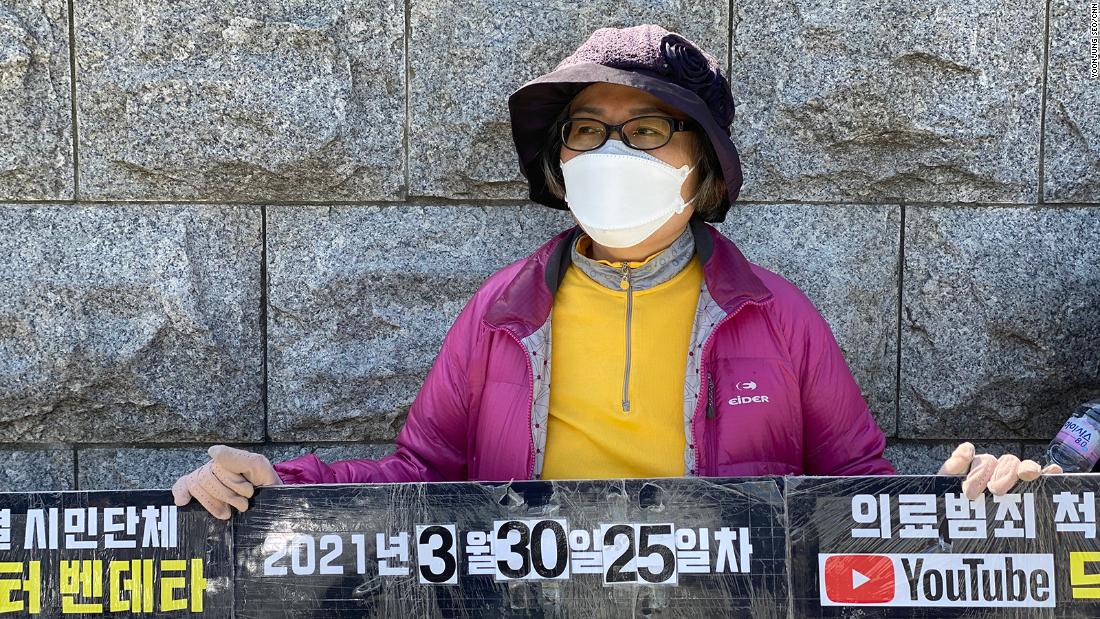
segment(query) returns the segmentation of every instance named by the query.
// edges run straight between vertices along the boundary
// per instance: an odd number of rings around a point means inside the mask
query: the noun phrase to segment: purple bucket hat
[[[531,200],[556,209],[568,210],[567,204],[547,190],[540,162],[541,151],[547,146],[547,134],[557,116],[575,95],[592,83],[605,82],[633,87],[651,94],[692,118],[707,135],[719,159],[727,193],[716,215],[706,219],[712,222],[723,222],[732,202],[736,200],[742,184],[742,172],[738,154],[731,138],[730,125],[734,117],[734,104],[731,90],[714,57],[683,36],[652,24],[623,28],[599,28],[572,54],[560,62],[551,72],[531,80],[510,95],[508,101],[513,137],[523,173],[528,180]]]

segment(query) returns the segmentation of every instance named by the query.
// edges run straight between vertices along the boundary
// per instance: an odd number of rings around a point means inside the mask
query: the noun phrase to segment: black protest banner
[[[237,617],[348,617],[410,615],[477,616],[588,612],[598,615],[620,614],[626,609],[642,614],[685,613],[720,616],[783,615],[787,606],[783,504],[778,480],[711,480],[674,479],[555,482],[532,481],[507,484],[428,484],[333,486],[264,490],[237,522]]]
[[[1097,475],[1048,476],[998,497],[985,494],[972,502],[961,494],[959,477],[897,477],[602,480],[593,481],[286,486],[259,489],[248,510],[223,523],[194,503],[176,508],[168,491],[110,492],[0,493],[0,614],[49,617],[78,616],[338,617],[692,614],[704,616],[915,617],[1100,616],[1100,544],[1097,540],[1096,497],[1100,483]]]
[[[259,489],[247,510],[227,523],[216,520],[195,504],[176,509],[166,491],[0,494],[0,611],[48,617],[110,615],[244,617],[488,616],[588,612],[604,614],[679,612],[742,617],[785,614],[787,605],[784,513],[780,479],[721,480],[668,478],[647,480],[291,486]]]
[[[1100,617],[1100,543],[1097,539],[1096,496],[1099,487],[1097,475],[1057,475],[1020,485],[1001,497],[986,493],[971,501],[961,493],[959,478],[933,477],[787,478],[786,492],[790,545],[791,602],[795,616],[836,617],[1005,617],[1023,616]]]
[[[111,615],[174,616],[198,613],[205,617],[232,617],[233,574],[231,525],[211,517],[197,504],[176,508],[168,491],[107,492],[0,493],[0,613],[42,617]]]

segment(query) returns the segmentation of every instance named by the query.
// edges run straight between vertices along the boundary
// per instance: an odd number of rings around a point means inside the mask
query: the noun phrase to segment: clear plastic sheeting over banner
[[[824,478],[808,477],[721,479],[683,478],[590,481],[283,486],[258,490],[249,509],[226,522],[214,519],[200,505],[173,506],[169,491],[0,493],[0,615],[33,616],[375,617],[620,616],[825,617],[1100,617],[1100,543],[1097,538],[1098,475],[1059,475],[1020,485],[1001,498],[986,494],[971,502],[960,491],[960,478],[925,476]]]
[[[237,523],[237,617],[491,616],[512,615],[604,617],[634,615],[781,617],[787,614],[783,499],[776,480],[657,479],[616,481],[535,482],[489,485],[467,483],[313,487],[261,493]]]
[[[232,525],[215,519],[197,505],[176,508],[169,491],[0,493],[0,616],[60,617],[67,616],[232,616],[234,584]]]
[[[986,493],[971,502],[961,491],[959,478],[935,477],[787,478],[785,495],[789,520],[789,533],[792,616],[802,617],[1100,617],[1100,543],[1097,539],[1096,504],[1100,475],[1056,475],[1019,485],[1010,493],[997,497]]]

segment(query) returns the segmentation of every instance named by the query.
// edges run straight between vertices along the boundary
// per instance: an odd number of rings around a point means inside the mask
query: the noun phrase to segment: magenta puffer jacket
[[[710,476],[894,474],[894,468],[882,455],[886,441],[869,410],[828,325],[809,299],[789,281],[748,261],[728,237],[695,217],[690,223],[704,274],[694,324],[684,384],[685,475]],[[535,479],[540,477],[549,397],[551,308],[555,291],[570,261],[572,243],[581,229],[575,226],[555,236],[529,256],[504,267],[488,278],[465,306],[446,335],[440,351],[411,407],[392,454],[377,460],[351,460],[327,463],[309,454],[274,465],[285,484]]]

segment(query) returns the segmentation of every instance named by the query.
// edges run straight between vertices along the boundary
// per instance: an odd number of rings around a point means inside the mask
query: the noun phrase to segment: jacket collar
[[[653,255],[637,266],[626,266],[630,273],[630,287],[637,291],[649,289],[668,281],[684,269],[692,259],[695,251],[693,235],[688,226],[669,246]],[[624,265],[621,261],[608,263],[588,257],[578,249],[583,241],[589,240],[582,236],[573,242],[570,252],[572,262],[591,279],[606,288],[623,293],[624,269],[612,264]]]
[[[484,320],[490,327],[508,329],[521,340],[531,334],[546,322],[551,310],[554,296],[572,260],[571,251],[582,230],[576,225],[557,234],[530,255],[511,281],[503,289],[487,310]],[[761,301],[771,296],[771,292],[751,270],[751,264],[730,239],[698,217],[692,217],[689,223],[694,240],[696,254],[703,267],[704,281],[710,294],[727,315],[748,301]]]

